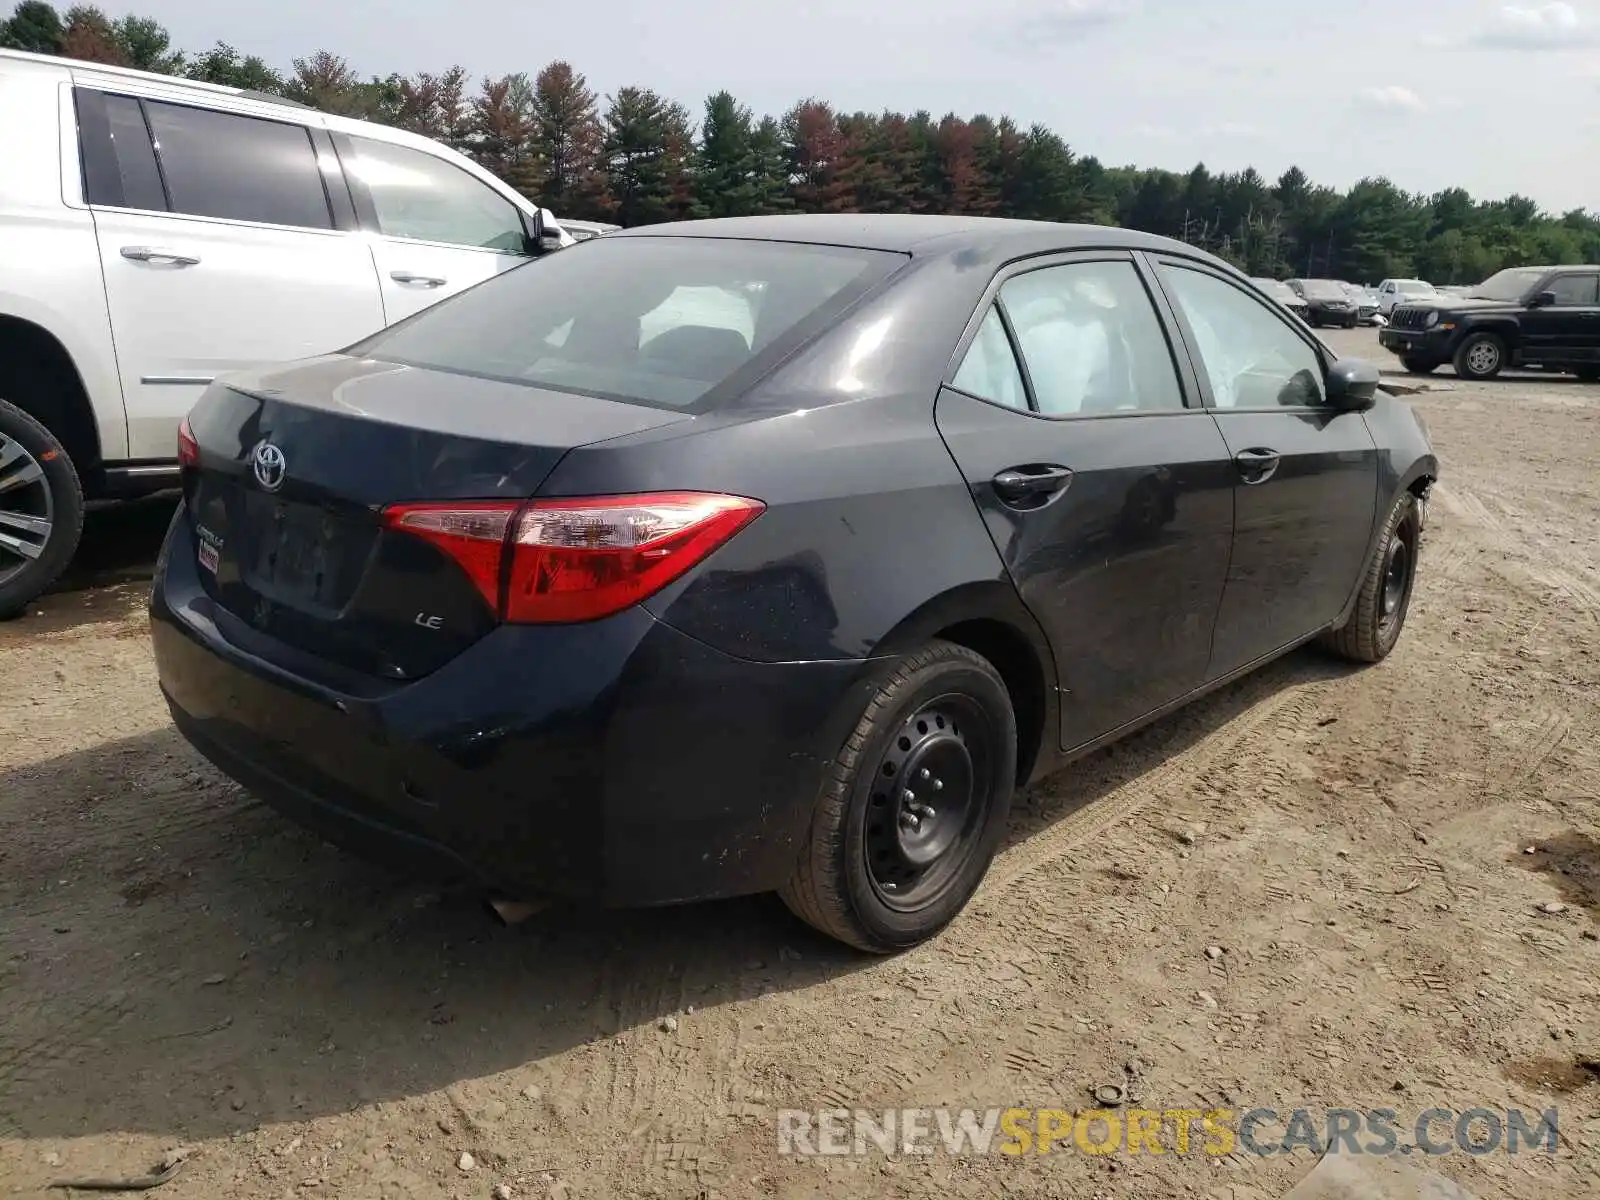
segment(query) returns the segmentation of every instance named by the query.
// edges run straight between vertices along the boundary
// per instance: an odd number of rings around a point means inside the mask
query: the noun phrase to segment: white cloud
[[[1139,9],[1139,0],[1058,0],[1049,10],[1023,19],[1016,25],[1016,32],[1022,40],[1036,47],[1052,43],[1075,42],[1095,31],[1136,14]]]
[[[1247,123],[1231,121],[1224,121],[1205,126],[1202,131],[1206,136],[1240,138],[1252,138],[1259,137],[1262,131],[1256,126]]]
[[[1357,99],[1362,106],[1375,111],[1394,113],[1421,112],[1426,106],[1422,99],[1410,89],[1399,85],[1366,88],[1357,94]]]
[[[1594,40],[1596,23],[1564,0],[1554,0],[1541,5],[1502,5],[1490,25],[1473,36],[1472,41],[1478,47],[1532,50],[1560,50],[1586,45]]]
[[[1134,135],[1142,138],[1165,139],[1175,136],[1175,131],[1171,128],[1163,125],[1141,124],[1134,127],[1132,131]]]

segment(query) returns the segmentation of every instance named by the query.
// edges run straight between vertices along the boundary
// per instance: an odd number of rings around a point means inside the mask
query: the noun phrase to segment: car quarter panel
[[[927,602],[967,585],[1006,583],[1006,574],[963,480],[933,423],[934,400],[951,353],[992,272],[989,258],[974,256],[913,261],[887,290],[868,300],[739,403],[682,424],[572,450],[546,482],[541,495],[578,495],[673,489],[720,491],[754,497],[768,506],[759,519],[705,561],[645,604],[666,623],[725,652],[756,661],[847,659],[878,655],[886,638]]]

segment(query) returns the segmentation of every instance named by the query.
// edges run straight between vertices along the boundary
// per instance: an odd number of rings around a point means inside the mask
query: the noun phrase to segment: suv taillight
[[[391,505],[382,511],[386,527],[429,541],[456,561],[500,618],[509,623],[573,623],[605,617],[643,601],[712,553],[765,510],[761,501],[721,494],[678,492],[591,498],[517,501],[413,503]]]
[[[190,468],[198,465],[199,455],[199,450],[197,442],[193,435],[188,418],[185,415],[180,424],[177,437],[178,460],[181,468]]]

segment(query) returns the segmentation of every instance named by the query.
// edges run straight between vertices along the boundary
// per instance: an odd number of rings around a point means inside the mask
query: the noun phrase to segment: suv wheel
[[[1600,366],[1584,366],[1576,369],[1574,373],[1580,381],[1592,383],[1600,380]]]
[[[1499,335],[1487,331],[1470,334],[1459,346],[1454,357],[1454,365],[1458,375],[1468,380],[1487,380],[1496,377],[1504,367],[1506,356],[1506,344]]]
[[[14,617],[57,579],[74,555],[82,532],[84,505],[81,483],[69,456],[56,438],[29,414],[0,399],[0,619]]]
[[[958,914],[982,881],[1004,831],[1015,782],[1018,729],[1009,693],[993,666],[971,649],[936,640],[882,672],[854,728],[824,773],[822,789],[794,871],[780,893],[787,906],[807,923],[838,940],[875,954],[907,949],[935,935]]]

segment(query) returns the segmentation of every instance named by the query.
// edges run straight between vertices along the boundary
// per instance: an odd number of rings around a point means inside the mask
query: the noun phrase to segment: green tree
[[[190,79],[272,94],[280,93],[285,87],[284,79],[257,56],[242,57],[232,46],[219,42],[212,49],[197,55],[186,63],[183,74]]]
[[[583,76],[563,60],[548,64],[535,78],[532,101],[531,155],[542,173],[542,202],[559,216],[571,216],[578,219],[604,219],[614,210],[603,159],[605,133],[596,108],[596,97]]]
[[[745,216],[759,213],[764,195],[758,171],[753,114],[727,91],[720,91],[706,99],[701,129],[700,164],[695,183],[700,204],[707,216],[717,217]]]
[[[127,64],[141,70],[170,75],[183,74],[185,54],[172,48],[170,34],[163,25],[151,18],[128,15],[116,21],[112,27],[112,33],[121,50]]]
[[[681,146],[676,145],[686,121],[680,106],[673,105],[648,88],[624,87],[612,97],[605,116],[602,158],[608,179],[615,218],[624,227],[668,221],[681,201],[675,190],[682,180]]]
[[[65,27],[55,8],[44,0],[24,0],[16,8],[9,19],[0,23],[0,47],[50,55],[61,53]]]

